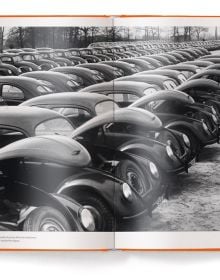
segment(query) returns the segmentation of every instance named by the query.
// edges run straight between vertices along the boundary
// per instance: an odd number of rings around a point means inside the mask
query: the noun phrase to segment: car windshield
[[[73,126],[64,118],[57,118],[53,119],[47,120],[43,122],[36,126],[35,131],[35,135],[52,135],[57,134],[55,135],[71,136],[74,130]]]
[[[95,107],[96,114],[98,115],[111,111],[119,109],[118,105],[114,102],[109,100],[107,101],[103,101],[97,104]]]

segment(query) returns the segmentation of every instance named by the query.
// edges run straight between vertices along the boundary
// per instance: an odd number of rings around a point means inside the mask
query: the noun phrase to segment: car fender
[[[16,200],[23,204],[34,207],[49,206],[54,208],[60,211],[67,219],[73,231],[82,231],[82,228],[80,224],[77,220],[78,213],[81,205],[73,200],[61,196],[57,194],[48,193],[38,188],[24,183],[14,182],[12,187],[9,186],[9,192],[11,188],[12,200]]]
[[[146,145],[143,140],[143,142],[139,141],[140,142],[134,142],[134,140],[132,141],[126,142],[126,143],[119,147],[119,150],[126,153],[131,155],[135,155],[146,159],[154,162],[159,168],[162,172],[163,172],[169,168],[172,168],[172,165],[169,164],[169,159],[167,156],[165,146],[166,148],[166,145],[154,140],[152,145]]]
[[[201,141],[200,137],[202,137],[200,130],[199,129],[198,130],[196,126],[191,124],[192,123],[188,123],[183,121],[172,121],[174,122],[170,122],[170,123],[165,125],[165,128],[171,129],[175,129],[174,130],[178,128],[179,127],[181,127],[185,129],[188,129],[199,142]]]

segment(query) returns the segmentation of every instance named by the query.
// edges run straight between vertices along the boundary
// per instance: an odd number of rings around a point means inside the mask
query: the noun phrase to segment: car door
[[[25,100],[25,95],[24,91],[20,88],[11,84],[7,84],[5,83],[0,85],[1,90],[1,94],[2,98],[6,101],[7,105],[11,105],[15,106],[18,105]]]

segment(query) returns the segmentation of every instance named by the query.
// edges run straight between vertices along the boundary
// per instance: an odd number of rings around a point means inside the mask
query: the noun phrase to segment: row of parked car
[[[181,46],[173,44],[168,46],[161,42],[157,42],[159,51],[164,44],[163,52],[151,54],[152,48],[146,48],[149,43],[140,43],[128,44],[124,42],[114,43],[109,46],[92,46],[86,49],[68,50],[36,49],[9,50],[0,55],[0,140],[0,230],[50,231],[107,231],[136,229],[134,224],[152,213],[152,212],[168,193],[173,176],[181,172],[187,172],[199,157],[201,150],[206,146],[219,141],[220,106],[219,88],[220,74],[220,55],[210,53],[206,46],[218,47],[218,42],[203,42],[185,43]],[[99,49],[105,50],[112,48],[112,57],[104,58],[105,54],[97,53]]]

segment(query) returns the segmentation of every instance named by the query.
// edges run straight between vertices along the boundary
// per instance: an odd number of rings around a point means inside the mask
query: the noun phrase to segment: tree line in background
[[[204,39],[207,34],[210,38],[209,28],[205,27],[200,27],[186,26],[182,27],[174,26],[168,29],[166,32],[158,27],[150,27],[152,26],[128,28],[130,27],[96,27],[92,26],[90,27],[13,27],[7,30],[7,35],[4,27],[0,27],[0,52],[5,48],[19,48],[28,47],[35,48],[39,47],[62,48],[86,47],[91,43],[104,41],[109,42],[121,41],[150,40],[169,40],[174,42],[178,42]],[[216,26],[214,38],[218,39],[217,28]]]

